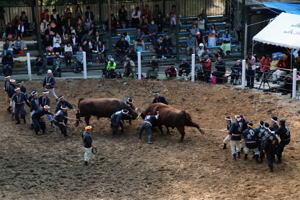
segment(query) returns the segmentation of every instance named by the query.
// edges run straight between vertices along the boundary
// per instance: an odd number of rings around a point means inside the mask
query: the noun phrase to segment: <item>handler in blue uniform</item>
[[[149,113],[147,114],[141,127],[139,133],[139,137],[141,140],[141,138],[142,133],[145,129],[147,134],[148,140],[148,144],[152,144],[153,142],[153,137],[152,126],[155,121],[159,118],[159,112],[158,110],[156,115],[151,115],[151,113]]]
[[[278,161],[278,163],[281,163],[282,161],[282,154],[286,145],[288,145],[290,143],[291,137],[290,132],[286,124],[285,120],[280,120],[279,123],[280,128],[275,131],[275,133],[278,137],[279,135],[280,140],[276,153]]]
[[[39,109],[35,111],[34,112],[32,116],[32,118],[34,130],[37,136],[37,134],[38,134],[41,129],[43,133],[45,133],[46,127],[46,125],[42,118],[45,115],[53,115],[53,114],[49,112],[50,108],[48,105],[46,105],[41,109]]]
[[[23,118],[24,123],[26,123],[26,119],[25,118],[26,114],[25,107],[25,103],[29,104],[28,103],[28,101],[26,95],[20,91],[20,88],[16,88],[15,90],[15,94],[12,97],[12,102],[14,102],[15,106],[14,114],[16,122],[16,124],[20,124],[20,120],[19,115],[21,115],[22,120]]]
[[[270,128],[271,131],[275,131],[279,128],[278,124],[279,122],[277,117],[272,117],[271,120],[273,123]]]
[[[123,119],[127,116],[129,115],[129,111],[126,109],[122,109],[122,110],[115,112],[111,117],[111,122],[112,132],[113,136],[118,133],[119,127],[121,128],[121,132],[123,133]]]
[[[43,85],[44,88],[50,91],[55,98],[56,99],[58,98],[55,92],[55,86],[56,82],[54,77],[53,76],[52,70],[48,70],[47,72],[47,76],[44,78]]]
[[[257,132],[253,129],[253,123],[249,122],[247,125],[248,127],[247,129],[243,131],[244,141],[245,141],[244,154],[244,159],[247,160],[248,158],[248,154],[250,150],[254,152],[254,156],[257,162],[258,162],[258,160],[260,153],[258,146],[258,136]]]
[[[153,95],[154,93],[154,98],[152,102],[153,103],[162,103],[168,105],[168,103],[166,99],[164,98],[166,97],[160,96],[159,92],[154,92]]]
[[[67,134],[67,127],[65,123],[63,122],[66,120],[67,116],[67,112],[68,108],[66,107],[61,107],[61,109],[55,114],[54,119],[53,121],[56,126],[59,127],[60,130],[62,135],[65,137],[69,136]]]
[[[66,100],[65,99],[63,95],[61,96],[60,97],[59,95],[58,100],[55,112],[56,113],[63,107],[70,109],[73,109],[73,105]],[[64,122],[66,126],[68,121],[67,116],[68,118],[68,113],[64,113],[66,114],[66,117],[64,121]]]

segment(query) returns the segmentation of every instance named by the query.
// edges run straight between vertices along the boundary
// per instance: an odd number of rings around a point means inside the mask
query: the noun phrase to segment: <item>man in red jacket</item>
[[[208,82],[210,81],[210,77],[212,68],[212,62],[208,55],[205,55],[203,60],[202,61],[202,66],[204,74],[204,81]]]

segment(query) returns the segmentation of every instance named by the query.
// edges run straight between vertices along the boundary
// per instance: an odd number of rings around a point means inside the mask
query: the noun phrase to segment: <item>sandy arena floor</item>
[[[0,122],[1,126],[0,149],[0,200],[12,199],[37,200],[84,200],[88,199],[119,200],[185,200],[218,199],[222,200],[285,199],[293,200],[300,199],[300,170],[299,139],[298,130],[300,126],[299,118],[300,108],[300,102],[291,100],[286,97],[231,88],[224,86],[165,81],[161,82],[144,82],[120,80],[111,81],[87,80],[58,82],[58,94],[64,94],[67,100],[76,105],[79,97],[115,97],[123,99],[130,96],[135,100],[135,104],[142,110],[148,106],[152,99],[150,92],[158,89],[174,107],[187,110],[192,116],[193,120],[206,129],[225,129],[224,117],[229,115],[244,114],[246,118],[257,124],[261,120],[269,120],[273,114],[286,119],[292,132],[292,141],[284,153],[283,164],[275,165],[275,173],[269,173],[266,162],[257,165],[254,160],[245,160],[232,161],[229,150],[221,150],[224,132],[212,131],[206,131],[206,135],[201,135],[196,129],[186,128],[186,137],[184,143],[177,143],[180,137],[177,131],[173,130],[171,135],[161,135],[155,132],[153,145],[147,145],[145,134],[141,142],[137,137],[137,131],[142,119],[133,122],[132,126],[126,125],[125,134],[112,138],[108,119],[93,119],[92,123],[95,128],[93,135],[94,144],[98,149],[98,153],[92,157],[92,162],[88,167],[84,166],[82,161],[83,151],[80,135],[84,124],[77,128],[73,127],[74,121],[70,122],[70,137],[65,139],[58,132],[49,128],[47,134],[37,136],[29,129],[29,125],[15,125],[6,110],[3,91],[1,95]],[[40,82],[34,82],[27,86],[29,90],[38,88],[42,91]],[[75,118],[75,110],[68,115]],[[53,104],[55,99],[51,98]]]

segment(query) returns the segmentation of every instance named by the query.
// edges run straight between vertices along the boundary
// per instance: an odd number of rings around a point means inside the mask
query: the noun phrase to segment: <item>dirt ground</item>
[[[156,131],[154,137],[154,144],[150,145],[146,144],[146,136],[140,141],[136,134],[141,123],[141,119],[134,121],[132,126],[126,125],[125,134],[112,138],[109,119],[91,120],[95,130],[93,134],[94,144],[98,148],[98,153],[92,157],[91,166],[83,166],[83,150],[80,136],[84,123],[77,128],[73,127],[74,121],[70,122],[69,138],[63,138],[58,131],[49,128],[46,134],[37,136],[29,129],[29,125],[15,125],[6,110],[6,106],[3,99],[5,94],[1,92],[0,131],[1,135],[0,140],[0,199],[48,200],[81,200],[85,199],[122,200],[197,200],[206,199],[235,200],[270,199],[291,200],[300,199],[300,171],[299,138],[298,131],[300,124],[298,116],[300,112],[299,102],[290,100],[286,97],[273,95],[266,93],[249,91],[220,86],[206,84],[164,81],[160,82],[117,80],[113,81],[93,80],[72,81],[58,82],[57,94],[64,94],[67,100],[76,105],[79,97],[115,97],[123,99],[131,96],[135,101],[136,106],[142,110],[148,106],[152,99],[150,92],[158,89],[174,107],[186,110],[192,115],[193,120],[206,130],[206,135],[201,135],[196,129],[186,128],[186,137],[183,143],[178,142],[180,135],[175,129],[168,135],[161,135]],[[272,115],[286,119],[292,134],[292,141],[285,151],[282,165],[275,164],[275,173],[269,173],[266,162],[257,165],[254,160],[245,160],[232,161],[229,149],[221,150],[222,140],[226,133],[216,130],[225,129],[224,117],[241,113],[256,124],[261,120],[265,120],[269,122]],[[26,83],[29,90],[40,88],[42,92],[40,82]],[[69,116],[75,118],[75,110],[70,112]],[[51,96],[52,103],[54,108],[54,100]]]

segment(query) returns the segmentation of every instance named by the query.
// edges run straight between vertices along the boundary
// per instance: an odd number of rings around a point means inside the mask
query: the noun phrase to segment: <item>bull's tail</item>
[[[205,134],[205,133],[200,127],[198,124],[193,122],[191,117],[190,114],[185,111],[183,111],[183,112],[185,116],[185,125],[188,126],[197,128],[201,134]]]

